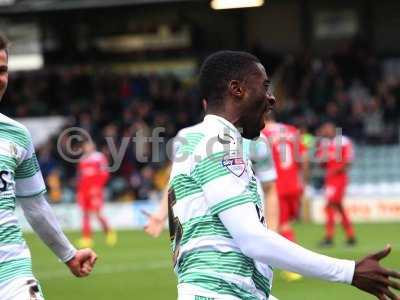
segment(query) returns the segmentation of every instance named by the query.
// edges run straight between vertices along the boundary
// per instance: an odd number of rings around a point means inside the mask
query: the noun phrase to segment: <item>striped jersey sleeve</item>
[[[34,148],[31,137],[28,131],[26,129],[26,148],[22,156],[22,158],[15,171],[16,195],[17,198],[32,197],[44,193],[46,190],[45,184],[42,176],[37,158],[35,153]]]

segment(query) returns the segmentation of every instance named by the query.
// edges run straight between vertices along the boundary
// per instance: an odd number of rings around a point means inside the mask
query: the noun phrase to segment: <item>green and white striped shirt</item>
[[[249,156],[243,154],[242,139],[237,129],[225,119],[212,115],[207,115],[202,123],[187,129],[178,136],[184,139],[176,149],[170,180],[169,203],[169,218],[172,248],[174,256],[175,270],[178,276],[178,285],[193,285],[211,292],[243,299],[263,300],[268,299],[271,287],[272,277],[272,269],[268,266],[255,261],[242,253],[220,220],[218,214],[235,206],[247,203],[254,203],[261,221],[263,214],[262,200],[257,190],[257,180],[253,173]]]
[[[45,192],[45,185],[42,177],[29,132],[23,125],[9,118],[0,113],[0,287],[12,279],[20,277],[28,277],[32,276],[32,271],[30,253],[22,234],[22,232],[15,215],[15,208],[16,198],[23,202],[25,197],[31,197]]]

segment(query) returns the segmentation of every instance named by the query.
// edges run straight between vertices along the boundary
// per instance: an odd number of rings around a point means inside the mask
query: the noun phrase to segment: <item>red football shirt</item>
[[[325,180],[325,184],[328,186],[345,186],[348,181],[348,177],[347,170],[343,170],[344,166],[352,162],[354,158],[354,152],[353,145],[351,141],[348,137],[342,136],[337,136],[334,138],[329,140],[325,140],[321,142],[318,148],[317,152],[317,156],[320,160],[326,171]]]
[[[82,157],[79,163],[78,168],[78,190],[85,190],[89,189],[94,186],[101,187],[105,185],[109,177],[108,167],[108,163],[107,159],[103,153],[96,151],[86,156]]]
[[[301,193],[303,189],[303,184],[300,171],[301,171],[301,160],[306,149],[305,145],[301,142],[299,131],[293,126],[279,123],[274,123],[263,129],[262,133],[267,137],[272,149],[272,154],[277,173],[277,179],[276,183],[278,194],[283,195]]]

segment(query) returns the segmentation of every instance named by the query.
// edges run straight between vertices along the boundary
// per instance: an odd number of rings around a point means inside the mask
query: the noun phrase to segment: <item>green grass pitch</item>
[[[106,246],[100,233],[95,235],[95,249],[99,256],[95,271],[89,278],[77,279],[70,275],[68,270],[55,257],[33,234],[26,234],[27,241],[32,251],[34,272],[40,281],[47,300],[96,300],[143,299],[147,300],[160,299],[176,299],[176,279],[171,267],[168,238],[166,232],[160,239],[153,239],[138,231],[120,231],[119,236],[119,242],[113,249]],[[359,258],[373,251],[379,250],[389,243],[393,246],[393,251],[390,257],[384,260],[384,265],[400,270],[400,223],[394,224],[364,224],[355,226],[358,234],[359,244],[353,248],[344,247],[344,240],[340,228],[334,248],[322,252],[326,254],[342,258]],[[281,300],[363,300],[374,299],[352,287],[341,284],[330,284],[318,280],[306,279],[290,283],[284,282],[280,277],[280,272],[276,269],[272,294]],[[302,224],[296,226],[299,243],[316,251],[316,244],[323,234],[322,226]],[[78,233],[68,233],[69,237],[74,241],[78,238]]]

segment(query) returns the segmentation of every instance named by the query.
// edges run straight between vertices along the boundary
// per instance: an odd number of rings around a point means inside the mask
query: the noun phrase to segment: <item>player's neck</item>
[[[229,105],[225,105],[221,108],[216,108],[208,107],[206,114],[212,114],[220,117],[223,118],[228,121],[232,124],[237,128],[241,128],[242,125],[240,121],[240,114],[234,108]]]

